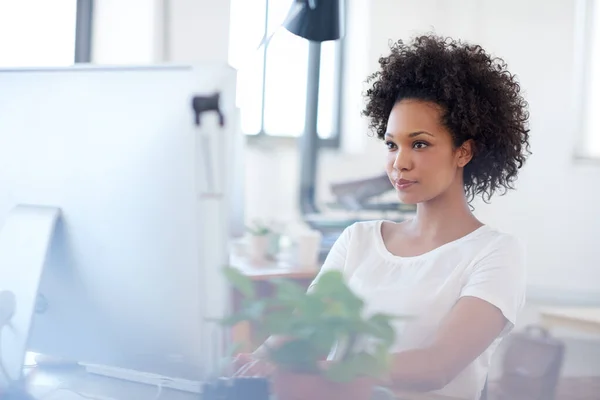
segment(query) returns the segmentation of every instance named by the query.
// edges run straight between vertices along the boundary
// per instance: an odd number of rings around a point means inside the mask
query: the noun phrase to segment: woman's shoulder
[[[362,221],[357,221],[352,223],[345,228],[339,236],[335,243],[340,246],[346,248],[350,247],[354,248],[358,247],[362,248],[370,246],[376,241],[382,220],[364,220]]]
[[[473,263],[471,267],[473,272],[488,269],[494,269],[500,267],[504,271],[512,270],[518,274],[526,268],[526,256],[525,245],[517,235],[485,225],[480,235],[473,241],[472,245]]]
[[[346,228],[344,232],[348,237],[350,239],[358,238],[362,240],[376,236],[373,234],[380,232],[381,225],[385,220],[365,220],[359,221],[353,223]]]
[[[483,243],[488,245],[484,247],[490,252],[501,251],[507,251],[511,252],[516,251],[523,251],[524,247],[523,243],[516,235],[484,224],[481,228],[482,232],[477,238]]]

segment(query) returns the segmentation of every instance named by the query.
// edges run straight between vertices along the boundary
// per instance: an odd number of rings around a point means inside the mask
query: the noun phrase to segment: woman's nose
[[[411,167],[412,162],[410,158],[410,153],[406,150],[398,149],[393,164],[393,168],[400,171],[404,170],[408,170],[412,168]]]

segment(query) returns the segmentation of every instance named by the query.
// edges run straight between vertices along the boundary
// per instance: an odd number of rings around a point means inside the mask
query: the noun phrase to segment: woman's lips
[[[397,179],[399,180],[395,180],[395,187],[400,190],[405,190],[417,183],[418,182],[410,180],[404,179]]]

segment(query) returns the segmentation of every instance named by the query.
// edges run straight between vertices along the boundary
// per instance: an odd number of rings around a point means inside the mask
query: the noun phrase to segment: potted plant
[[[252,261],[257,262],[263,261],[267,258],[271,244],[272,229],[268,225],[257,220],[255,220],[252,225],[246,227],[249,234],[248,249],[249,256]]]
[[[291,281],[283,279],[273,281],[274,289],[273,296],[266,298],[257,298],[252,281],[234,268],[226,268],[225,272],[229,283],[241,292],[243,299],[240,310],[222,321],[227,327],[242,321],[249,321],[256,325],[261,332],[261,341],[270,336],[286,338],[279,345],[266,348],[266,358],[277,368],[271,379],[271,385],[278,400],[350,399],[369,400],[375,381],[386,377],[391,361],[390,348],[395,338],[395,332],[391,325],[392,320],[396,318],[385,314],[364,315],[364,302],[348,287],[340,271],[330,271],[321,273],[316,284],[309,292]]]

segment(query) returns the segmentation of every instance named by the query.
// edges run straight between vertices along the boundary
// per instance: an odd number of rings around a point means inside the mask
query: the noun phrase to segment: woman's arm
[[[465,296],[458,301],[440,327],[439,332],[433,344],[427,348],[417,349],[399,353],[394,356],[389,385],[399,390],[422,391],[438,390],[444,387],[485,350],[499,336],[506,325],[507,321],[500,309],[486,301],[473,297]]]
[[[426,392],[443,388],[484,351],[499,336],[508,322],[499,309],[488,302],[475,297],[465,296],[458,301],[440,327],[439,333],[432,345],[426,348],[418,349],[397,353],[394,357],[388,385],[395,389],[401,390]],[[274,348],[285,342],[285,338],[272,336],[252,355],[258,359],[263,359],[267,347]],[[264,363],[257,363],[245,371],[245,375],[264,375],[273,368]]]

